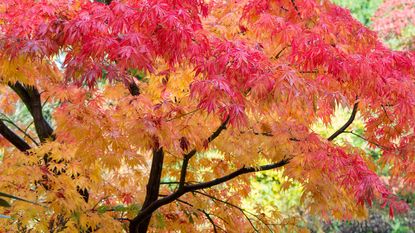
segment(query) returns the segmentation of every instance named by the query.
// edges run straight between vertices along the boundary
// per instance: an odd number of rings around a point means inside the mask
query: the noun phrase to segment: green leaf
[[[144,72],[137,69],[132,68],[130,69],[129,70],[130,74],[133,76],[137,79],[141,81],[143,81],[145,77],[145,73]]]
[[[3,207],[11,207],[11,205],[5,200],[1,198],[0,199],[0,206]]]
[[[192,224],[194,224],[194,220],[192,216],[192,213],[190,213],[188,217],[189,217],[189,222]]]
[[[136,211],[137,212],[141,210],[141,206],[137,204],[133,204],[129,206],[128,209],[130,211]]]
[[[113,208],[115,212],[116,211],[122,212],[127,211],[127,208],[125,206],[121,205],[118,205]]]
[[[109,208],[106,206],[99,206],[97,209],[98,213],[105,213]]]
[[[166,226],[164,218],[160,213],[157,213],[156,216],[156,227],[160,228],[164,228]]]

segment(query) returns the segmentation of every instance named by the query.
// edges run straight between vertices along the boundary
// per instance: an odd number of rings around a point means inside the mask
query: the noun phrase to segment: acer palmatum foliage
[[[119,1],[91,2],[86,0],[60,1],[5,0],[0,3],[0,51],[1,104],[3,116],[13,115],[15,102],[24,103],[33,119],[33,124],[2,117],[0,124],[4,157],[1,167],[0,190],[40,203],[36,205],[17,202],[3,212],[12,217],[7,225],[2,224],[7,231],[59,231],[144,232],[148,229],[194,231],[206,230],[239,232],[276,230],[295,226],[295,222],[286,220],[280,212],[270,216],[259,213],[248,213],[238,205],[249,192],[249,175],[257,171],[284,167],[284,175],[301,183],[304,188],[302,200],[310,213],[329,218],[348,219],[365,217],[365,205],[375,201],[390,209],[391,215],[408,208],[375,173],[370,157],[356,147],[335,144],[335,138],[344,132],[358,113],[366,124],[365,139],[374,147],[379,147],[384,152],[380,162],[390,167],[391,178],[403,182],[406,189],[413,190],[415,183],[414,137],[414,73],[415,55],[410,52],[395,52],[384,47],[374,33],[352,18],[349,12],[327,1],[301,0],[222,1],[176,0]],[[337,104],[353,108],[350,119],[327,140],[311,131],[310,127],[319,118],[328,124]],[[42,112],[43,102],[55,104],[52,128]],[[55,59],[64,57],[63,67],[57,67]],[[220,152],[215,156],[202,153],[212,149]]]

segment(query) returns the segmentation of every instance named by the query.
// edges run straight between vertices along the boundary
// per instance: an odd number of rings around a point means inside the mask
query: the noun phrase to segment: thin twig
[[[214,216],[220,219],[226,223],[226,221],[222,218],[214,214],[206,212],[205,210],[198,208],[195,209],[201,212],[208,218],[209,222],[213,225],[214,229],[214,232],[217,232],[217,228],[221,229],[222,231],[226,232],[226,230],[225,230],[219,226],[215,224],[210,216]],[[195,207],[190,203],[186,201],[179,199],[176,200],[176,201],[187,205],[193,208]],[[162,196],[161,194],[160,196]]]
[[[50,97],[49,95],[43,103],[41,107],[43,108],[41,109],[43,109],[47,102],[50,98]]]
[[[114,218],[115,220],[122,221],[132,221],[130,219],[126,218]]]
[[[384,105],[381,105],[382,108],[386,116],[392,125],[394,122],[391,118],[390,118],[388,113],[387,112],[387,111]],[[395,131],[399,133],[395,126],[393,124],[392,127]]]
[[[275,55],[275,59],[278,59],[282,53],[287,47],[288,49],[288,46],[287,46],[283,48]]]
[[[268,137],[272,137],[275,135],[271,133],[273,132],[257,132],[252,129],[251,130],[254,135],[260,135]],[[293,137],[291,137],[287,139],[291,140],[290,141],[298,142],[302,141],[300,139]],[[242,134],[246,133],[246,131],[240,131],[241,135]]]
[[[217,229],[216,225],[208,213],[204,211],[202,211],[213,227],[213,229],[214,233],[217,233]]]
[[[301,14],[300,13],[297,5],[295,1],[296,0],[291,0],[291,2],[294,7],[295,11],[296,11],[298,16],[301,18]]]
[[[384,106],[385,105],[381,105],[382,108],[386,116],[391,123],[393,123],[393,122],[389,116]]]
[[[161,185],[177,185],[181,183],[177,181],[167,181],[165,182],[160,182]],[[199,183],[200,182],[194,181],[186,181],[185,184]]]
[[[185,116],[192,114],[200,110],[201,109],[195,109],[195,110],[179,115],[169,119],[165,120],[167,122],[177,119],[178,119]]]
[[[93,206],[92,210],[96,210],[95,209],[99,204],[100,203],[105,200],[109,198],[111,196],[106,196],[102,198]]]
[[[367,142],[376,146],[382,149],[388,150],[392,150],[392,149],[381,145],[368,139],[363,136],[352,131],[344,131],[344,133],[348,133],[360,138],[365,141],[367,141]]]
[[[251,226],[257,231],[250,219],[246,214],[250,214],[251,215],[257,219],[263,224],[272,232],[272,229],[270,228],[268,223],[267,223],[255,214],[240,207],[227,201],[222,200],[215,197],[209,194],[199,191],[195,191],[192,193],[196,193],[207,197],[215,201],[220,202],[224,204],[228,205],[239,210],[239,211],[243,213],[243,214],[247,219],[250,223]]]
[[[328,141],[332,141],[333,140],[345,131],[353,122],[357,113],[358,109],[358,103],[357,101],[354,105],[351,115],[347,122],[340,128],[327,139]]]
[[[25,133],[27,133],[27,131],[29,128],[34,122],[35,121],[31,121],[26,127],[24,130]]]

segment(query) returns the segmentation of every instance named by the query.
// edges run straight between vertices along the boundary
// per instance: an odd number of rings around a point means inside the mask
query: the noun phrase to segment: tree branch
[[[196,184],[192,184],[185,186],[185,189],[191,191],[202,189],[209,188],[228,181],[238,176],[249,173],[267,170],[270,170],[276,168],[281,167],[289,163],[289,159],[284,159],[277,163],[270,164],[257,167],[243,167],[225,176],[206,182]]]
[[[393,122],[389,116],[389,114],[388,114],[386,109],[384,105],[381,105],[382,108],[386,116],[391,123],[393,123]]]
[[[354,105],[351,115],[347,122],[340,128],[327,139],[328,141],[332,141],[333,140],[338,136],[344,132],[353,122],[357,113],[358,107],[358,103],[357,101]]]
[[[304,74],[318,74],[319,72],[320,71],[316,69],[314,70],[306,71],[308,70],[304,71],[299,71],[299,73]]]
[[[226,129],[228,123],[230,119],[229,115],[225,120],[219,127],[216,131],[212,133],[212,134],[208,139],[209,144],[211,142],[220,135],[221,132]]]
[[[95,0],[96,2],[100,2],[104,4],[108,5],[113,1],[111,0]]]
[[[19,131],[26,137],[30,139],[36,146],[39,146],[38,142],[26,132],[27,131],[20,128],[20,127],[4,114],[2,113],[0,113],[0,115],[2,115],[8,119],[1,119],[0,117],[0,121],[2,121],[7,122],[13,126]]]
[[[44,142],[48,138],[54,139],[53,130],[49,124],[44,117],[42,111],[42,106],[40,94],[36,87],[32,86],[23,86],[21,83],[17,82],[13,84],[11,83],[8,84],[11,89],[17,94],[26,106],[33,118],[36,132],[41,142]]]
[[[140,90],[137,84],[132,80],[128,83],[128,89],[130,93],[132,96],[136,96],[140,95]]]
[[[197,153],[196,149],[193,149],[188,153],[184,155],[184,157],[181,169],[179,185],[179,189],[182,189],[185,183],[186,176],[188,165],[189,160]],[[225,120],[208,138],[208,143],[212,142],[214,139],[218,137],[223,130],[225,130],[230,119],[229,115]]]
[[[5,138],[18,149],[23,152],[25,152],[31,149],[31,147],[21,138],[17,135],[5,125],[3,121],[0,120],[0,134]]]
[[[290,46],[286,46],[280,50],[274,57],[276,59],[278,59],[281,55],[283,51],[289,47]]]
[[[179,189],[175,192],[163,198],[159,199],[155,201],[145,208],[143,208],[141,212],[131,221],[131,224],[139,224],[156,210],[159,208],[176,200],[183,195],[187,193],[202,189],[209,188],[216,185],[226,182],[241,175],[255,172],[269,170],[281,167],[289,163],[289,159],[284,159],[279,162],[265,165],[257,167],[243,167],[225,176],[206,182],[196,184],[188,185],[184,185],[182,189]]]
[[[297,14],[301,19],[301,14],[300,13],[297,5],[295,1],[296,0],[291,0],[291,2],[294,8],[297,13]]]
[[[217,231],[217,227],[213,220],[207,212],[202,210],[202,212],[206,217],[211,224],[212,224],[213,228],[213,232],[215,233],[219,232]]]
[[[149,180],[147,184],[146,191],[146,195],[145,200],[142,207],[142,210],[146,209],[154,203],[157,199],[159,194],[160,184],[161,177],[163,164],[164,154],[163,148],[158,148],[156,149],[153,150],[153,157],[151,167]],[[151,218],[152,212],[146,215],[139,221],[131,221],[129,228],[129,233],[143,233],[147,232],[148,227]]]

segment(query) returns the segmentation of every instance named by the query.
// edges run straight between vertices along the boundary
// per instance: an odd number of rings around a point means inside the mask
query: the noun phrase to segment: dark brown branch
[[[257,167],[243,167],[225,176],[210,181],[197,184],[187,185],[183,186],[183,188],[179,189],[175,192],[163,198],[159,199],[155,201],[145,208],[144,207],[137,216],[131,221],[131,225],[134,224],[139,224],[150,216],[153,212],[159,208],[176,200],[183,195],[187,193],[202,189],[209,188],[221,184],[237,177],[244,174],[256,172],[261,171],[269,170],[281,167],[289,163],[289,159],[284,159],[279,162],[265,165]],[[135,232],[134,230],[129,232]]]
[[[287,46],[283,48],[273,57],[276,59],[278,59],[281,55],[284,50],[288,48],[288,46]]]
[[[42,107],[46,104],[41,102],[41,96],[37,88],[33,86],[27,86],[17,82],[15,83],[8,83],[9,87],[18,95],[29,111],[33,118],[33,122],[35,127],[35,130],[41,142],[45,142],[48,139],[55,140],[55,136],[52,128],[46,120],[43,115],[43,111]],[[79,188],[78,191],[85,201],[88,202],[89,196],[88,190]],[[49,156],[45,153],[44,160],[47,167],[50,159]],[[59,173],[55,173],[55,175],[60,175]]]
[[[357,113],[358,109],[358,103],[357,101],[354,105],[351,115],[347,122],[340,128],[327,139],[328,141],[332,141],[333,140],[345,131],[353,122]]]
[[[49,124],[44,117],[42,111],[42,104],[40,94],[36,87],[32,86],[23,86],[21,83],[17,82],[13,84],[11,83],[8,84],[11,89],[17,94],[26,106],[33,118],[36,132],[41,142],[44,142],[48,138],[54,139],[53,130]]]
[[[181,169],[179,185],[179,189],[183,188],[183,187],[185,183],[186,176],[188,165],[189,160],[197,153],[196,149],[193,149],[188,153],[184,155],[184,157]],[[229,124],[230,117],[228,116],[225,120],[225,121],[221,123],[221,124],[208,138],[208,143],[212,142],[213,140],[219,136],[222,131],[226,129],[228,122]]]
[[[253,134],[256,135],[260,135],[269,137],[273,137],[274,135],[270,132],[257,132],[253,131]]]
[[[301,17],[301,15],[299,11],[298,7],[295,1],[296,0],[291,0],[291,2],[294,8],[297,13],[298,16]]]
[[[212,133],[212,134],[208,139],[209,144],[211,142],[220,135],[221,132],[226,129],[228,123],[230,119],[229,115],[225,120],[219,127],[216,131]]]
[[[160,183],[162,171],[164,157],[164,153],[163,148],[158,148],[153,150],[153,154],[152,163],[151,167],[149,180],[146,189],[147,187],[146,197],[142,207],[142,211],[146,209],[150,206],[154,204],[158,197],[159,193]],[[136,221],[132,220],[129,226],[129,233],[143,233],[147,232],[151,217],[153,211],[147,214],[142,218],[140,218],[140,221]]]
[[[9,119],[1,119],[0,117],[0,121],[2,121],[6,122],[10,124],[23,134],[24,136],[28,138],[37,146],[39,146],[38,142],[32,137],[27,133],[27,131],[22,129],[15,123],[5,115],[6,114],[0,113],[2,115],[5,117],[6,117]]]
[[[175,181],[168,181],[164,182],[160,182],[161,185],[177,185],[181,182]],[[186,181],[185,184],[195,183],[199,183],[200,182],[194,181]]]
[[[127,87],[129,91],[132,96],[139,96],[140,94],[140,89],[138,85],[133,81],[135,80],[129,80],[131,81],[127,81],[125,84]],[[94,0],[94,2],[98,2],[102,3],[106,5],[110,5],[112,1],[113,0]]]
[[[180,183],[176,181],[169,181],[167,182],[160,182],[161,185],[172,185],[173,184],[177,185]]]
[[[136,96],[140,95],[140,90],[137,84],[133,81],[133,80],[129,82],[128,85],[128,89],[130,93],[132,96]]]
[[[45,104],[41,102],[41,96],[37,88],[33,86],[24,85],[19,82],[13,83],[9,82],[8,84],[11,89],[18,95],[27,108],[30,114],[32,115],[35,128],[35,130],[41,142],[45,142],[48,139],[55,140],[55,136],[52,128],[46,120],[43,115],[42,108]],[[84,189],[78,189],[79,194],[81,195],[87,203],[89,198],[88,190]],[[48,154],[44,154],[44,160],[47,167],[50,159]],[[60,173],[55,173],[55,175],[60,175]]]
[[[299,73],[304,74],[318,74],[319,70],[313,70],[309,71],[299,71]]]
[[[384,105],[381,105],[382,108],[386,116],[391,123],[393,123],[393,122],[389,116],[389,114],[388,114],[386,109]]]
[[[0,134],[18,149],[23,152],[25,152],[31,149],[31,148],[28,143],[27,143],[21,138],[17,135],[5,125],[3,121],[0,120]]]
[[[111,0],[95,0],[96,2],[100,2],[106,5],[108,5],[113,1]]]
[[[228,181],[238,176],[249,173],[267,170],[270,170],[276,168],[281,167],[287,164],[289,161],[288,159],[284,159],[277,163],[270,164],[257,167],[243,167],[234,172],[231,173],[225,176],[215,179],[211,181],[195,184],[193,184],[185,186],[186,190],[192,191],[202,189],[209,188]]]
[[[26,127],[24,130],[25,133],[27,133],[27,132],[30,127],[34,122],[32,120]]]
[[[268,137],[273,137],[274,135],[270,132],[257,132],[253,131],[252,133],[255,135],[260,135]],[[291,137],[287,139],[291,140],[289,141],[297,142],[301,141],[300,139],[293,137]],[[245,132],[240,132],[243,133]]]
[[[207,212],[203,211],[201,212],[204,213],[204,214],[213,227],[213,232],[215,233],[219,232],[217,230],[217,227],[213,220]]]

